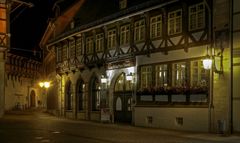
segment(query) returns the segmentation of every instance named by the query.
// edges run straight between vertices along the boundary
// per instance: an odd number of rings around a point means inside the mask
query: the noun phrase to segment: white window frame
[[[158,38],[162,36],[162,15],[156,15],[158,16],[154,16],[150,18],[150,37],[151,39]]]
[[[97,34],[96,37],[96,46],[95,49],[96,47],[96,52],[103,52],[104,46],[104,37],[103,33],[99,33],[101,34]]]
[[[140,42],[144,40],[145,38],[145,21],[146,20],[142,19],[137,21],[134,23],[134,41],[136,42]]]
[[[172,35],[181,33],[182,31],[182,9],[178,9],[180,10],[173,11],[168,13],[168,35]]]
[[[94,50],[93,52],[93,36],[89,36],[91,37],[87,37],[86,40],[86,54],[88,55],[89,54],[93,54]]]
[[[141,69],[141,83],[140,88],[142,89],[146,88],[150,88],[152,85],[152,66],[142,66]]]
[[[76,55],[79,56],[83,54],[83,49],[82,46],[83,48],[82,43],[83,45],[82,41],[82,37],[80,37],[76,39]]]
[[[186,84],[187,75],[186,74],[187,70],[187,66],[186,62],[181,62],[177,63],[173,63],[172,66],[172,86],[177,87],[181,87],[186,86],[187,82]]]
[[[193,60],[195,61],[191,61],[191,69],[190,71],[191,75],[190,80],[190,84],[192,87],[196,87],[207,86],[207,82],[209,78],[208,71],[203,68],[203,65],[201,60]]]
[[[108,49],[114,49],[116,46],[116,29],[111,29],[113,30],[109,30],[108,32],[107,45]]]
[[[189,27],[188,27],[190,31],[195,30],[201,29],[205,28],[205,7],[203,3],[200,3],[189,7]]]
[[[126,25],[124,25],[120,27],[120,45],[125,45],[129,44],[130,38],[130,25],[128,24]]]
[[[155,68],[155,86],[157,87],[161,87],[168,86],[168,65],[166,64],[158,64],[160,65],[156,65]]]

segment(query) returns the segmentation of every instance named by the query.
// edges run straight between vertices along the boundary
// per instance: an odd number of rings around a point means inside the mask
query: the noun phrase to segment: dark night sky
[[[52,8],[53,5],[56,0],[25,0],[26,2],[30,2],[34,4],[34,7],[30,8],[25,6],[25,7],[22,6],[15,11],[11,13],[10,21],[11,43],[11,48],[15,49],[14,51],[22,52],[27,53],[33,49],[39,49],[38,45],[44,32],[46,28],[48,19],[52,17],[53,13]]]

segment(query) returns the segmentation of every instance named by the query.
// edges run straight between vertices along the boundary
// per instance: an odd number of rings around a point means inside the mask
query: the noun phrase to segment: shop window
[[[207,86],[207,82],[209,77],[209,72],[203,68],[203,65],[201,60],[196,60],[198,61],[191,61],[191,86]]]
[[[143,89],[147,89],[152,87],[152,66],[145,66],[141,67],[141,84],[140,88]]]
[[[186,75],[187,77],[186,72],[186,63],[184,62],[180,62],[182,63],[174,63],[172,67],[172,86],[177,87],[182,87],[186,86],[186,78],[187,80]]]
[[[168,66],[167,64],[164,64],[160,65],[156,65],[155,68],[155,86],[158,87],[168,86]]]

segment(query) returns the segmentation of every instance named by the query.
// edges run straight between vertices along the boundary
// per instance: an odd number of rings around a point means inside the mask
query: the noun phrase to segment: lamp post
[[[43,82],[39,82],[39,86],[44,90],[44,95],[43,96],[45,106],[42,106],[45,107],[46,105],[46,110],[47,108],[47,90],[50,86],[50,82],[49,81],[45,81]],[[46,92],[46,96],[44,96],[45,94]]]

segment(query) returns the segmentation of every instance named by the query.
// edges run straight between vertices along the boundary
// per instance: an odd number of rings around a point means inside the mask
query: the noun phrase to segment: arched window
[[[76,95],[77,99],[76,97],[77,101],[77,110],[80,110],[78,111],[83,110],[83,88],[84,84],[83,80],[79,79],[77,83],[76,90]]]
[[[66,110],[72,110],[72,98],[71,85],[71,81],[69,81],[66,83],[65,90],[65,104]]]
[[[100,110],[100,83],[97,77],[95,77],[92,82],[92,87],[91,85],[92,89],[92,110],[95,111]]]

